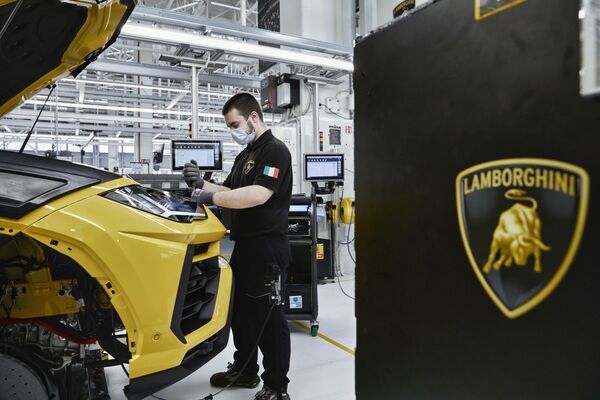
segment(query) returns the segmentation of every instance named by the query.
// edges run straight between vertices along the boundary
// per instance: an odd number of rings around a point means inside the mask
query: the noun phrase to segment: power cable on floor
[[[255,351],[257,352],[260,341],[268,323],[273,310],[276,304],[272,304],[270,308],[263,324],[260,331],[255,344],[251,352],[251,356],[246,360],[244,364],[235,377],[234,380],[225,387],[213,394],[210,394],[199,400],[211,400],[215,397],[227,390],[236,383],[238,379],[242,376],[243,372],[248,365]],[[158,400],[168,400],[155,395],[150,396]]]
[[[240,369],[238,373],[235,377],[234,380],[225,387],[213,394],[208,395],[200,400],[211,400],[215,397],[222,393],[236,383],[238,379],[242,376],[243,372],[248,365],[255,351],[257,351],[259,346],[260,341],[268,323],[272,312],[276,304],[272,304],[270,308],[263,324],[260,331],[254,346],[249,356],[242,367]]]
[[[350,295],[346,293],[341,284],[341,281],[338,273],[337,279],[339,286],[343,294],[347,297],[354,301],[355,301],[355,298]]]
[[[211,400],[225,391],[235,384],[240,377],[242,376],[244,371],[250,362],[255,351],[258,351],[258,346],[269,321],[271,314],[277,303],[272,303],[268,313],[257,337],[249,357],[247,358],[242,367],[231,383],[222,389],[215,393],[209,395],[198,400]],[[149,396],[151,396],[158,400],[168,400],[153,394]],[[263,297],[262,295],[257,297]],[[281,299],[278,300],[281,301]]]

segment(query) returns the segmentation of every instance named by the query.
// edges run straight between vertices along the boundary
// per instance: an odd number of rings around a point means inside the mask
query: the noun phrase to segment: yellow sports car
[[[225,348],[228,340],[233,278],[230,267],[220,255],[220,241],[226,229],[208,209],[173,193],[142,187],[132,180],[91,167],[14,152],[0,151],[0,378],[0,398],[21,399],[71,399],[106,398],[107,392],[99,373],[103,367],[129,364],[130,383],[124,390],[129,399],[141,399],[189,375]],[[0,1],[0,63],[4,75],[13,77],[0,91],[0,116],[62,77],[77,74],[113,41],[135,5],[134,0],[38,0]]]

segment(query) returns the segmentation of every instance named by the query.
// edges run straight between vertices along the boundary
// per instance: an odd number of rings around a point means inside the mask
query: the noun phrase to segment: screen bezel
[[[188,143],[211,144],[219,143],[219,149],[220,159],[218,164],[214,167],[209,167],[199,166],[200,171],[222,171],[223,167],[223,145],[222,141],[216,140],[201,140],[193,139],[185,140],[177,139],[171,141],[171,166],[173,171],[182,171],[184,167],[175,167],[175,143]]]
[[[304,181],[309,182],[327,182],[331,181],[336,182],[344,181],[345,171],[345,167],[344,163],[345,156],[341,153],[313,153],[311,154],[304,154]],[[324,157],[341,158],[341,162],[342,168],[341,177],[337,176],[330,177],[308,178],[308,161],[309,157]]]

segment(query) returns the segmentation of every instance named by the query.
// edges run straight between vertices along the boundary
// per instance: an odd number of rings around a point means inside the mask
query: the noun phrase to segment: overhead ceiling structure
[[[117,143],[129,143],[137,133],[151,135],[158,141],[187,137],[192,121],[192,92],[197,92],[198,134],[213,138],[226,138],[225,126],[220,111],[227,98],[240,91],[248,91],[258,97],[261,77],[258,71],[258,60],[273,61],[290,66],[297,75],[331,83],[352,72],[352,49],[337,45],[269,31],[257,28],[258,14],[258,0],[146,0],[136,8],[116,43],[75,79],[65,79],[58,84],[38,122],[31,143],[48,141],[48,135],[54,135],[57,142],[81,144],[92,131],[96,140],[111,138]],[[29,130],[47,96],[45,90],[0,120],[0,148],[10,142],[17,141]],[[198,72],[197,89],[192,88],[191,65]],[[273,48],[262,44],[284,46],[286,48]]]

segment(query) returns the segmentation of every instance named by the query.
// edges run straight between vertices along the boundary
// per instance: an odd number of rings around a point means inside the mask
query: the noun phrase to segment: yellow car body
[[[0,57],[0,66],[7,79],[3,79],[3,84],[0,88],[0,118],[46,87],[52,86],[61,79],[78,74],[118,37],[120,30],[135,7],[137,0],[110,0],[99,2],[92,0],[25,0],[7,30],[0,43],[3,51]],[[0,27],[6,22],[12,10],[17,4],[17,0],[0,0]]]
[[[32,335],[19,336],[19,328],[39,327],[39,333],[62,336],[77,355],[78,347],[95,341],[121,363],[129,363],[130,382],[125,391],[129,399],[140,399],[189,375],[221,351],[227,345],[233,281],[231,268],[221,256],[219,243],[225,232],[224,225],[206,208],[197,209],[191,213],[203,218],[161,215],[154,205],[147,209],[135,203],[135,193],[145,196],[142,187],[130,179],[81,165],[0,150],[0,333],[0,355],[9,351],[18,358],[27,347],[15,345],[21,342],[31,345]],[[0,41],[0,67],[5,78],[0,87],[0,117],[66,76],[75,76],[115,41],[138,0],[0,0],[0,26],[5,32]],[[118,343],[115,326],[126,331]],[[158,192],[146,193],[147,197],[170,196]],[[109,359],[95,364],[101,367],[111,365]],[[191,203],[172,198],[189,208]]]
[[[127,345],[131,356],[129,360],[130,384],[126,391],[130,398],[141,398],[183,378],[220,352],[227,345],[233,280],[230,266],[220,255],[220,241],[226,231],[220,221],[206,208],[199,206],[205,219],[180,222],[116,201],[106,196],[120,189],[142,188],[134,181],[107,172],[62,161],[46,159],[29,155],[0,151],[0,176],[6,185],[0,191],[0,242],[11,243],[7,238],[20,238],[16,247],[34,246],[37,254],[42,246],[69,258],[97,282],[122,322],[127,334]],[[62,283],[47,277],[45,269],[53,269],[52,263],[36,254],[43,268],[33,269],[25,279],[11,285],[28,289],[12,301],[5,296],[3,307],[7,307],[14,302],[10,317],[11,321],[85,312],[85,305],[76,303],[79,299],[56,295]],[[213,297],[204,307],[211,307],[211,317],[194,329],[183,330],[180,321],[185,303],[199,297],[200,293],[190,295],[186,293],[192,266],[212,262],[212,271],[218,271],[214,280]],[[42,187],[39,193],[24,193],[31,199],[19,198],[19,189],[13,184],[24,179],[49,180],[61,185],[48,191]],[[74,173],[83,174],[87,181],[69,186],[69,176]],[[0,273],[9,256],[0,245]],[[30,251],[25,249],[20,252],[24,256]]]

